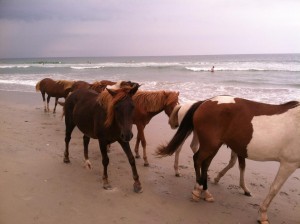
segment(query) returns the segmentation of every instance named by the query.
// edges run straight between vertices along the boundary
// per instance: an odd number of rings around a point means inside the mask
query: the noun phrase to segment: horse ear
[[[135,94],[140,86],[139,84],[134,84],[134,85],[130,91],[129,94],[132,96]]]
[[[114,91],[110,89],[106,88],[106,89],[110,94],[111,95],[114,97],[117,93]]]

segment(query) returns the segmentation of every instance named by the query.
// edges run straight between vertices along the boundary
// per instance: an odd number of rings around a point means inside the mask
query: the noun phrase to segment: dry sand
[[[57,114],[44,113],[41,95],[37,93],[1,92],[0,93],[0,224],[65,223],[79,224],[86,223],[187,223],[191,224],[196,223],[256,223],[257,213],[259,205],[265,197],[277,171],[278,163],[272,162],[256,162],[247,160],[246,181],[252,193],[253,197],[246,197],[238,186],[239,178],[239,171],[237,165],[227,173],[217,186],[209,182],[209,188],[215,199],[214,204],[201,201],[197,203],[191,201],[191,192],[195,183],[195,178],[192,160],[192,152],[189,148],[189,141],[184,145],[180,160],[182,177],[175,177],[173,167],[174,156],[160,159],[153,156],[157,146],[169,140],[174,133],[167,124],[167,116],[162,113],[154,118],[146,128],[146,136],[148,143],[148,156],[151,167],[144,167],[142,159],[136,160],[137,167],[143,187],[143,193],[137,194],[133,192],[133,181],[130,167],[125,155],[117,143],[113,143],[110,154],[109,177],[114,190],[103,190],[102,185],[102,168],[100,151],[96,140],[91,140],[90,147],[90,157],[93,167],[91,171],[83,168],[83,156],[82,135],[76,128],[73,134],[70,147],[70,164],[63,164],[64,138],[64,123],[61,119],[62,109],[58,108]],[[298,169],[288,180],[273,201],[268,212],[271,223],[300,223],[300,172]],[[223,146],[211,165],[209,174],[212,178],[229,160],[230,150]],[[131,142],[132,149],[135,142],[135,137]],[[53,99],[51,99],[51,109],[53,109]]]

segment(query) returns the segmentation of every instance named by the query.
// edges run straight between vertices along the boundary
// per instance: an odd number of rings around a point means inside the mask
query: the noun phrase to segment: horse
[[[169,125],[170,125],[172,129],[176,129],[182,121],[182,120],[186,113],[189,109],[195,102],[189,102],[189,103],[182,105],[176,105],[169,118]],[[227,166],[222,169],[214,179],[214,183],[218,183],[222,177],[226,174],[226,172],[234,166],[237,160],[237,154],[233,151],[231,149],[231,153],[230,160]],[[243,167],[239,166],[240,170],[240,187],[244,190],[244,194],[247,196],[251,196],[251,194],[249,190],[246,186],[244,178],[245,170]],[[183,144],[178,147],[178,148],[175,153],[174,168],[175,172],[175,176],[180,177],[181,175],[179,171],[178,165],[179,161],[179,155]],[[199,142],[196,133],[193,133],[192,142],[191,140],[190,147],[195,155],[199,147]]]
[[[45,78],[40,81],[36,84],[36,92],[40,91],[41,92],[44,104],[44,110],[45,112],[49,112],[49,105],[50,99],[51,97],[55,97],[55,104],[53,112],[54,113],[56,112],[56,108],[58,101],[58,99],[63,97],[66,98],[71,90],[71,88],[75,81],[59,80],[56,81],[49,78]],[[47,92],[47,106],[45,100],[45,95]]]
[[[171,91],[166,91],[160,90],[162,91],[139,91],[133,96],[133,100],[135,104],[133,119],[133,123],[137,126],[137,135],[135,147],[135,157],[140,159],[139,151],[139,147],[140,141],[143,148],[143,152],[144,166],[150,166],[147,158],[146,149],[146,141],[144,133],[144,130],[146,126],[154,116],[158,114],[163,111],[169,116],[172,112],[174,108],[178,103],[179,92]]]
[[[99,94],[98,92],[88,89],[79,89],[70,94],[65,102],[64,109],[66,130],[65,137],[65,143],[64,162],[69,164],[69,142],[70,142],[73,129],[77,126],[83,134],[84,155],[85,157],[86,163],[89,163],[88,148],[90,138],[98,139],[101,153],[102,155],[102,163],[104,168],[103,173],[103,185],[104,189],[111,189],[108,179],[107,169],[109,162],[107,151],[107,145],[116,141],[120,144],[128,159],[131,166],[134,182],[134,192],[142,192],[142,188],[137,171],[134,158],[129,143],[133,136],[132,131],[134,104],[132,98],[140,86],[137,83],[132,87],[126,87],[115,90],[107,88]]]
[[[116,88],[121,87],[128,86],[126,85],[133,83],[129,81],[121,81],[117,82],[106,80],[102,80],[100,81],[95,81],[95,82],[91,84],[87,82],[83,81],[75,81],[72,86],[70,92],[73,92],[78,89],[90,89],[94,90],[99,93],[103,91],[108,86],[112,86],[117,84],[118,83],[119,83]]]
[[[75,81],[72,86],[70,92],[70,93],[73,92],[78,89],[89,89],[91,86],[91,84],[87,82],[79,80],[80,81]]]
[[[225,144],[229,147],[237,154],[240,164],[245,165],[245,158],[258,161],[278,161],[280,164],[279,169],[275,178],[266,197],[259,208],[259,214],[258,221],[262,223],[269,223],[268,219],[267,210],[271,202],[287,179],[296,169],[300,168],[300,102],[296,101],[291,101],[280,105],[261,103],[231,96],[217,96],[200,103],[197,102],[189,109],[182,121],[176,133],[167,145],[161,145],[158,149],[156,153],[160,156],[172,155],[182,143],[189,134],[194,130],[201,144],[198,151],[193,156],[196,179],[196,184],[192,192],[192,196],[194,200],[198,201],[204,192],[204,199],[208,201],[213,201],[212,195],[208,192],[207,183],[207,171],[212,160],[221,146]]]

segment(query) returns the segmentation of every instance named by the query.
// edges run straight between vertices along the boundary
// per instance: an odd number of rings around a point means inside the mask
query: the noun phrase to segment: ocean
[[[257,55],[220,55],[198,56],[123,57],[47,58],[7,59],[0,59],[0,90],[7,91],[35,92],[35,84],[40,80],[47,77],[54,79],[83,80],[91,83],[95,81],[106,80],[118,81],[119,80],[129,80],[143,84],[139,89],[146,90],[171,90],[180,92],[180,99],[181,103],[198,100],[202,100],[213,97],[217,95],[229,95],[269,103],[281,103],[293,100],[300,100],[300,54],[261,54]],[[211,66],[215,67],[214,72],[210,72]]]

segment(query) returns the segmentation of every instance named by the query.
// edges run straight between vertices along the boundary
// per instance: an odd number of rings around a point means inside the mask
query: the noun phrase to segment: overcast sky
[[[21,57],[98,56],[137,56],[160,55],[195,55],[218,54],[277,53],[300,53],[300,0],[294,0],[157,0],[9,0],[0,0],[0,58]]]

